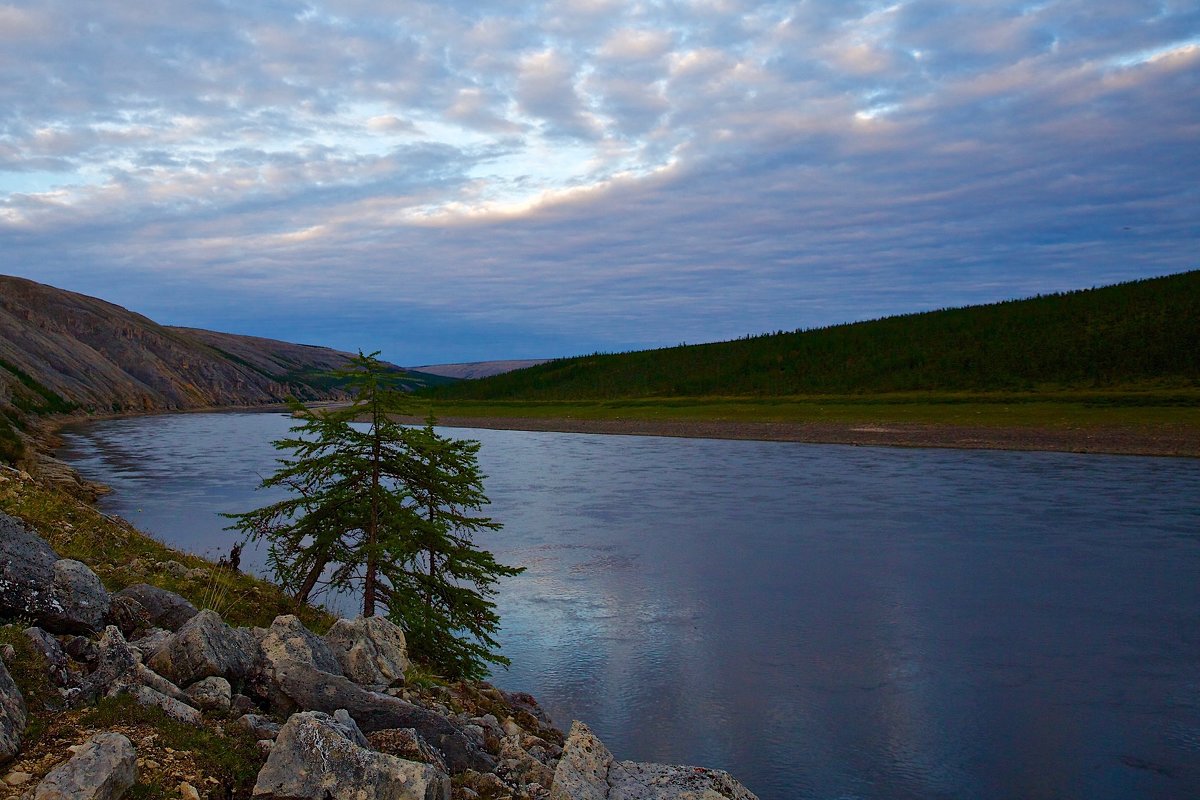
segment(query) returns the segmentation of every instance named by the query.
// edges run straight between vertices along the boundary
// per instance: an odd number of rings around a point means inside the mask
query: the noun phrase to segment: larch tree
[[[268,563],[278,581],[304,603],[326,590],[361,592],[363,617],[374,616],[380,608],[405,629],[414,655],[449,677],[483,677],[487,662],[507,665],[507,660],[492,651],[499,622],[492,599],[496,581],[524,570],[498,564],[491,553],[474,546],[473,533],[502,527],[477,513],[487,502],[476,458],[479,444],[438,436],[430,422],[423,428],[406,428],[396,418],[411,411],[407,396],[395,386],[394,374],[376,355],[360,355],[336,375],[354,396],[354,402],[341,408],[308,410],[297,402],[291,407],[300,420],[274,447],[289,454],[278,459],[279,470],[261,482],[263,487],[283,487],[291,493],[284,500],[249,512],[231,515],[234,528],[268,543]]]

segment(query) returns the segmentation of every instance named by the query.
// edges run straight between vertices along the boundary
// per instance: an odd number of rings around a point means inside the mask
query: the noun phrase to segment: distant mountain
[[[618,399],[648,397],[772,396],[940,391],[1025,391],[1047,389],[1200,387],[1200,270],[1099,288],[985,305],[913,314],[819,329],[760,335],[727,342],[561,359],[520,371],[428,390],[433,396],[448,399],[533,401]]]
[[[418,366],[410,369],[418,372],[459,379],[477,379],[484,378],[546,363],[550,359],[536,359],[532,360],[504,360]]]
[[[141,412],[223,406],[248,406],[278,403],[290,396],[303,400],[339,399],[346,396],[326,373],[347,363],[352,354],[315,346],[293,344],[267,339],[164,326],[114,304],[16,277],[0,276],[0,461],[13,461],[22,449],[22,433],[37,415],[77,411],[94,413]],[[425,385],[420,376],[408,376],[410,388]]]

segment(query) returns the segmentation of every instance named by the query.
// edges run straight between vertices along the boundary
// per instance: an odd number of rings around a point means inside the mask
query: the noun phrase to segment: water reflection
[[[790,798],[1200,797],[1200,465],[1195,461],[1016,453],[933,451],[483,431],[451,431],[480,439],[492,514],[507,528],[481,541],[504,561],[529,567],[502,588],[503,648],[515,665],[496,682],[537,695],[560,722],[584,717],[621,757],[726,767],[767,800]],[[172,541],[212,556],[232,543],[214,512],[247,510],[275,499],[252,490],[276,456],[269,444],[290,422],[279,415],[222,414],[124,420],[81,427],[71,438],[70,457],[87,473],[115,487],[106,507]]]

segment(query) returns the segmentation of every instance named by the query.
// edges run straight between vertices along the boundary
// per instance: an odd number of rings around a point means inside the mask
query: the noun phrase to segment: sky
[[[158,321],[368,351],[402,365],[557,356],[712,341],[1113,283],[1200,268],[1200,2],[962,0],[743,2],[737,0],[497,2],[142,0],[0,0],[0,271],[107,299]]]

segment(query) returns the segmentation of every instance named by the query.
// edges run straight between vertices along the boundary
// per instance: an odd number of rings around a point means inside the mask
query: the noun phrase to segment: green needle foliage
[[[492,554],[473,545],[475,532],[501,529],[500,524],[478,513],[488,502],[477,463],[478,443],[438,436],[431,418],[423,428],[405,428],[396,418],[409,412],[407,400],[375,353],[360,355],[337,375],[357,398],[352,404],[338,409],[308,410],[297,402],[292,408],[301,421],[275,447],[290,454],[277,460],[280,468],[261,485],[289,489],[289,498],[250,512],[229,515],[249,538],[268,541],[268,562],[278,581],[303,603],[326,590],[362,591],[362,616],[373,616],[380,607],[405,630],[414,656],[451,678],[479,678],[487,675],[486,663],[507,664],[507,659],[493,652],[499,621],[493,600],[496,581],[524,570],[497,564]]]
[[[478,442],[441,437],[434,430],[432,416],[423,428],[403,431],[411,456],[405,482],[421,523],[413,526],[415,548],[413,581],[404,587],[411,591],[398,605],[405,610],[402,620],[415,652],[437,654],[432,666],[448,675],[483,678],[482,661],[508,665],[507,659],[489,652],[497,643],[490,635],[499,628],[499,618],[493,607],[494,585],[499,578],[519,575],[524,569],[499,564],[491,553],[473,546],[475,532],[500,530],[501,524],[479,513],[489,501],[483,492],[483,476],[477,464]],[[455,634],[461,631],[470,634],[466,639]]]

